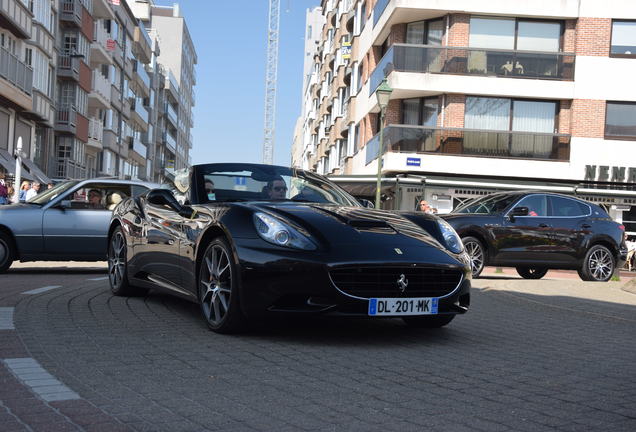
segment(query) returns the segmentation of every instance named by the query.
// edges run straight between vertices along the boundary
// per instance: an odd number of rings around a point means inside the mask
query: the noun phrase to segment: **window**
[[[403,112],[402,124],[415,125],[419,125],[431,127],[436,127],[439,108],[438,103],[438,97],[432,98],[424,98],[406,99],[402,100],[402,114]]]
[[[30,48],[25,48],[25,58],[24,63],[30,66],[34,65],[33,64],[33,50]]]
[[[623,56],[636,57],[636,21],[624,21],[614,20],[612,24],[612,33],[611,48],[610,55]]]
[[[606,137],[615,138],[627,138],[636,140],[636,103],[616,102],[607,102],[605,129],[605,133]]]
[[[96,210],[107,210],[112,211],[119,202],[132,195],[130,185],[104,184],[89,184],[84,187],[79,189],[66,199],[71,199],[71,209]]]
[[[436,20],[415,22],[407,24],[406,43],[409,44],[423,44],[437,46],[441,46],[444,32],[444,22],[441,18]]]
[[[531,51],[548,52],[559,52],[561,48],[561,36],[564,24],[560,21],[547,21],[525,20],[510,18],[471,17],[470,26],[469,46],[476,48]]]
[[[544,217],[548,215],[547,208],[547,203],[545,195],[531,195],[524,198],[514,206],[517,207],[528,207],[528,216],[539,216]]]
[[[550,205],[551,209],[550,216],[557,217],[577,217],[586,216],[591,214],[591,210],[588,205],[573,199],[556,196],[549,196]]]

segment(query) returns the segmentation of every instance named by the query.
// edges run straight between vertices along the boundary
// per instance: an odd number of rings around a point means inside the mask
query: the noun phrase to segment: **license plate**
[[[368,315],[373,316],[393,316],[438,314],[438,298],[369,298]]]

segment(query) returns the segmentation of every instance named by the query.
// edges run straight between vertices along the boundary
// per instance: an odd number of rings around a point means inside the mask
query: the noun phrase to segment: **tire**
[[[469,256],[471,260],[471,264],[472,274],[475,279],[481,274],[485,265],[486,259],[486,252],[484,247],[480,240],[476,238],[471,236],[467,236],[462,239],[466,252]]]
[[[455,315],[439,315],[437,316],[411,316],[402,318],[405,323],[410,327],[419,328],[440,328],[445,326],[451,322],[454,319]]]
[[[586,281],[601,282],[605,282],[610,280],[614,273],[616,264],[614,255],[612,253],[608,248],[602,245],[593,245],[586,253],[581,266],[578,272],[582,280]]]
[[[113,232],[108,242],[108,273],[111,291],[116,296],[135,296],[147,294],[147,289],[134,286],[129,281],[127,263],[127,252],[125,236],[121,227],[117,227]]]
[[[516,267],[516,270],[519,275],[525,279],[531,279],[536,280],[540,279],[546,275],[548,271],[548,268]]]
[[[247,321],[240,307],[238,275],[231,248],[223,237],[217,237],[206,247],[200,266],[198,278],[198,296],[202,314],[209,328],[213,331],[224,334],[237,333],[244,329]]]
[[[16,256],[16,252],[13,240],[9,235],[3,232],[0,232],[0,273],[5,273],[9,269],[13,262]]]

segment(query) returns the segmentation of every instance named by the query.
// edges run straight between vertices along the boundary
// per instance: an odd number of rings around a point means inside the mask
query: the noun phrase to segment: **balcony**
[[[82,11],[83,7],[80,0],[60,0],[59,5],[60,8],[59,13],[59,18],[61,23],[65,23],[74,25],[81,28],[82,21],[82,17],[83,13]]]
[[[56,130],[73,134],[75,134],[76,130],[77,114],[74,106],[68,105],[62,105],[58,107],[56,118]]]
[[[165,81],[165,87],[174,100],[174,101],[178,103],[180,99],[180,94],[179,85],[175,77],[172,72],[168,69]]]
[[[58,67],[57,72],[59,77],[62,78],[72,79],[73,80],[79,82],[80,68],[80,57],[76,55],[60,54],[58,57]]]
[[[166,103],[164,112],[165,112],[167,118],[168,118],[175,128],[179,129],[178,120],[178,114],[176,110],[174,109],[170,103]]]
[[[172,153],[176,153],[177,144],[176,139],[172,137],[171,133],[165,132],[164,131],[163,138],[164,142],[166,146]]]
[[[384,129],[384,140],[385,152],[406,153],[422,153],[461,156],[468,156],[541,160],[558,161],[569,161],[571,135],[543,133],[483,130],[452,128],[429,128],[421,126],[401,125],[390,125]],[[376,159],[379,142],[379,133],[366,144],[366,164]]]
[[[110,5],[112,2],[109,0],[92,0],[92,14],[94,18],[113,19],[117,19]]]
[[[142,22],[138,20],[138,25],[134,28],[133,43],[133,52],[137,58],[141,60],[144,63],[150,63],[152,59],[152,48],[153,44]]]
[[[99,64],[113,64],[113,59],[111,53],[114,49],[114,44],[116,44],[104,27],[101,21],[96,21],[94,24],[93,39],[91,46],[91,65],[94,67]]]
[[[102,141],[103,143],[103,124],[101,120],[94,118],[89,118],[88,129],[88,146],[98,150],[102,150],[103,148]]]
[[[151,80],[149,75],[145,69],[144,64],[139,61],[133,61],[133,78],[138,88],[144,97],[148,97],[150,92]]]
[[[144,107],[142,103],[141,99],[131,99],[131,114],[132,118],[139,126],[144,132],[148,130],[149,115],[148,111]]]
[[[88,101],[89,107],[104,109],[110,109],[111,91],[111,85],[108,79],[103,76],[98,70],[92,70],[92,89],[88,96]]]
[[[58,179],[76,179],[80,180],[86,178],[86,167],[79,162],[71,160],[67,158],[56,158],[51,160],[51,164],[53,167],[53,176]]]
[[[381,17],[390,2],[390,0],[378,0],[373,10],[373,26],[375,26]]]
[[[2,0],[0,3],[0,26],[5,28],[18,37],[24,39],[31,39],[32,23],[32,15],[25,4],[20,0]]]
[[[4,78],[9,85],[7,85],[3,82],[0,88],[2,91],[2,95],[24,109],[28,110],[32,109],[32,95],[33,69],[21,61],[2,46],[0,49],[0,77]]]
[[[549,52],[516,51],[454,47],[441,47],[422,45],[400,44],[394,44],[377,65],[370,78],[370,93],[374,92],[385,77],[389,76],[394,71],[439,74],[448,74],[482,76],[493,76],[511,78],[523,78],[570,81],[574,79],[575,55],[567,53]]]
[[[145,164],[145,160],[147,156],[147,149],[146,145],[143,144],[139,138],[133,138],[131,143],[131,147],[130,148],[142,158],[136,158],[138,162]]]

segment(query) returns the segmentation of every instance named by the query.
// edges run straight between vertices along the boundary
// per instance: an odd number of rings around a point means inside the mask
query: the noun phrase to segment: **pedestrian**
[[[30,183],[27,181],[23,181],[20,187],[19,194],[19,202],[25,202],[26,200],[26,195],[28,191],[30,188]]]
[[[54,186],[54,184],[52,183],[48,183],[47,186],[47,190],[52,189]]]
[[[421,200],[419,204],[419,211],[429,214],[433,213],[432,212],[431,208],[426,200]]]
[[[40,187],[41,186],[39,182],[33,182],[30,189],[27,191],[25,199],[27,201],[31,200],[34,197],[39,193]]]
[[[14,188],[10,183],[7,187],[7,204],[12,204],[13,202]]]
[[[8,204],[8,189],[4,179],[4,174],[0,174],[0,205]]]
[[[634,263],[633,263],[635,255],[636,255],[636,241],[630,241],[627,233],[624,234],[625,242],[625,243],[628,249],[627,257],[626,258],[626,264],[629,271],[631,271],[634,267]]]

